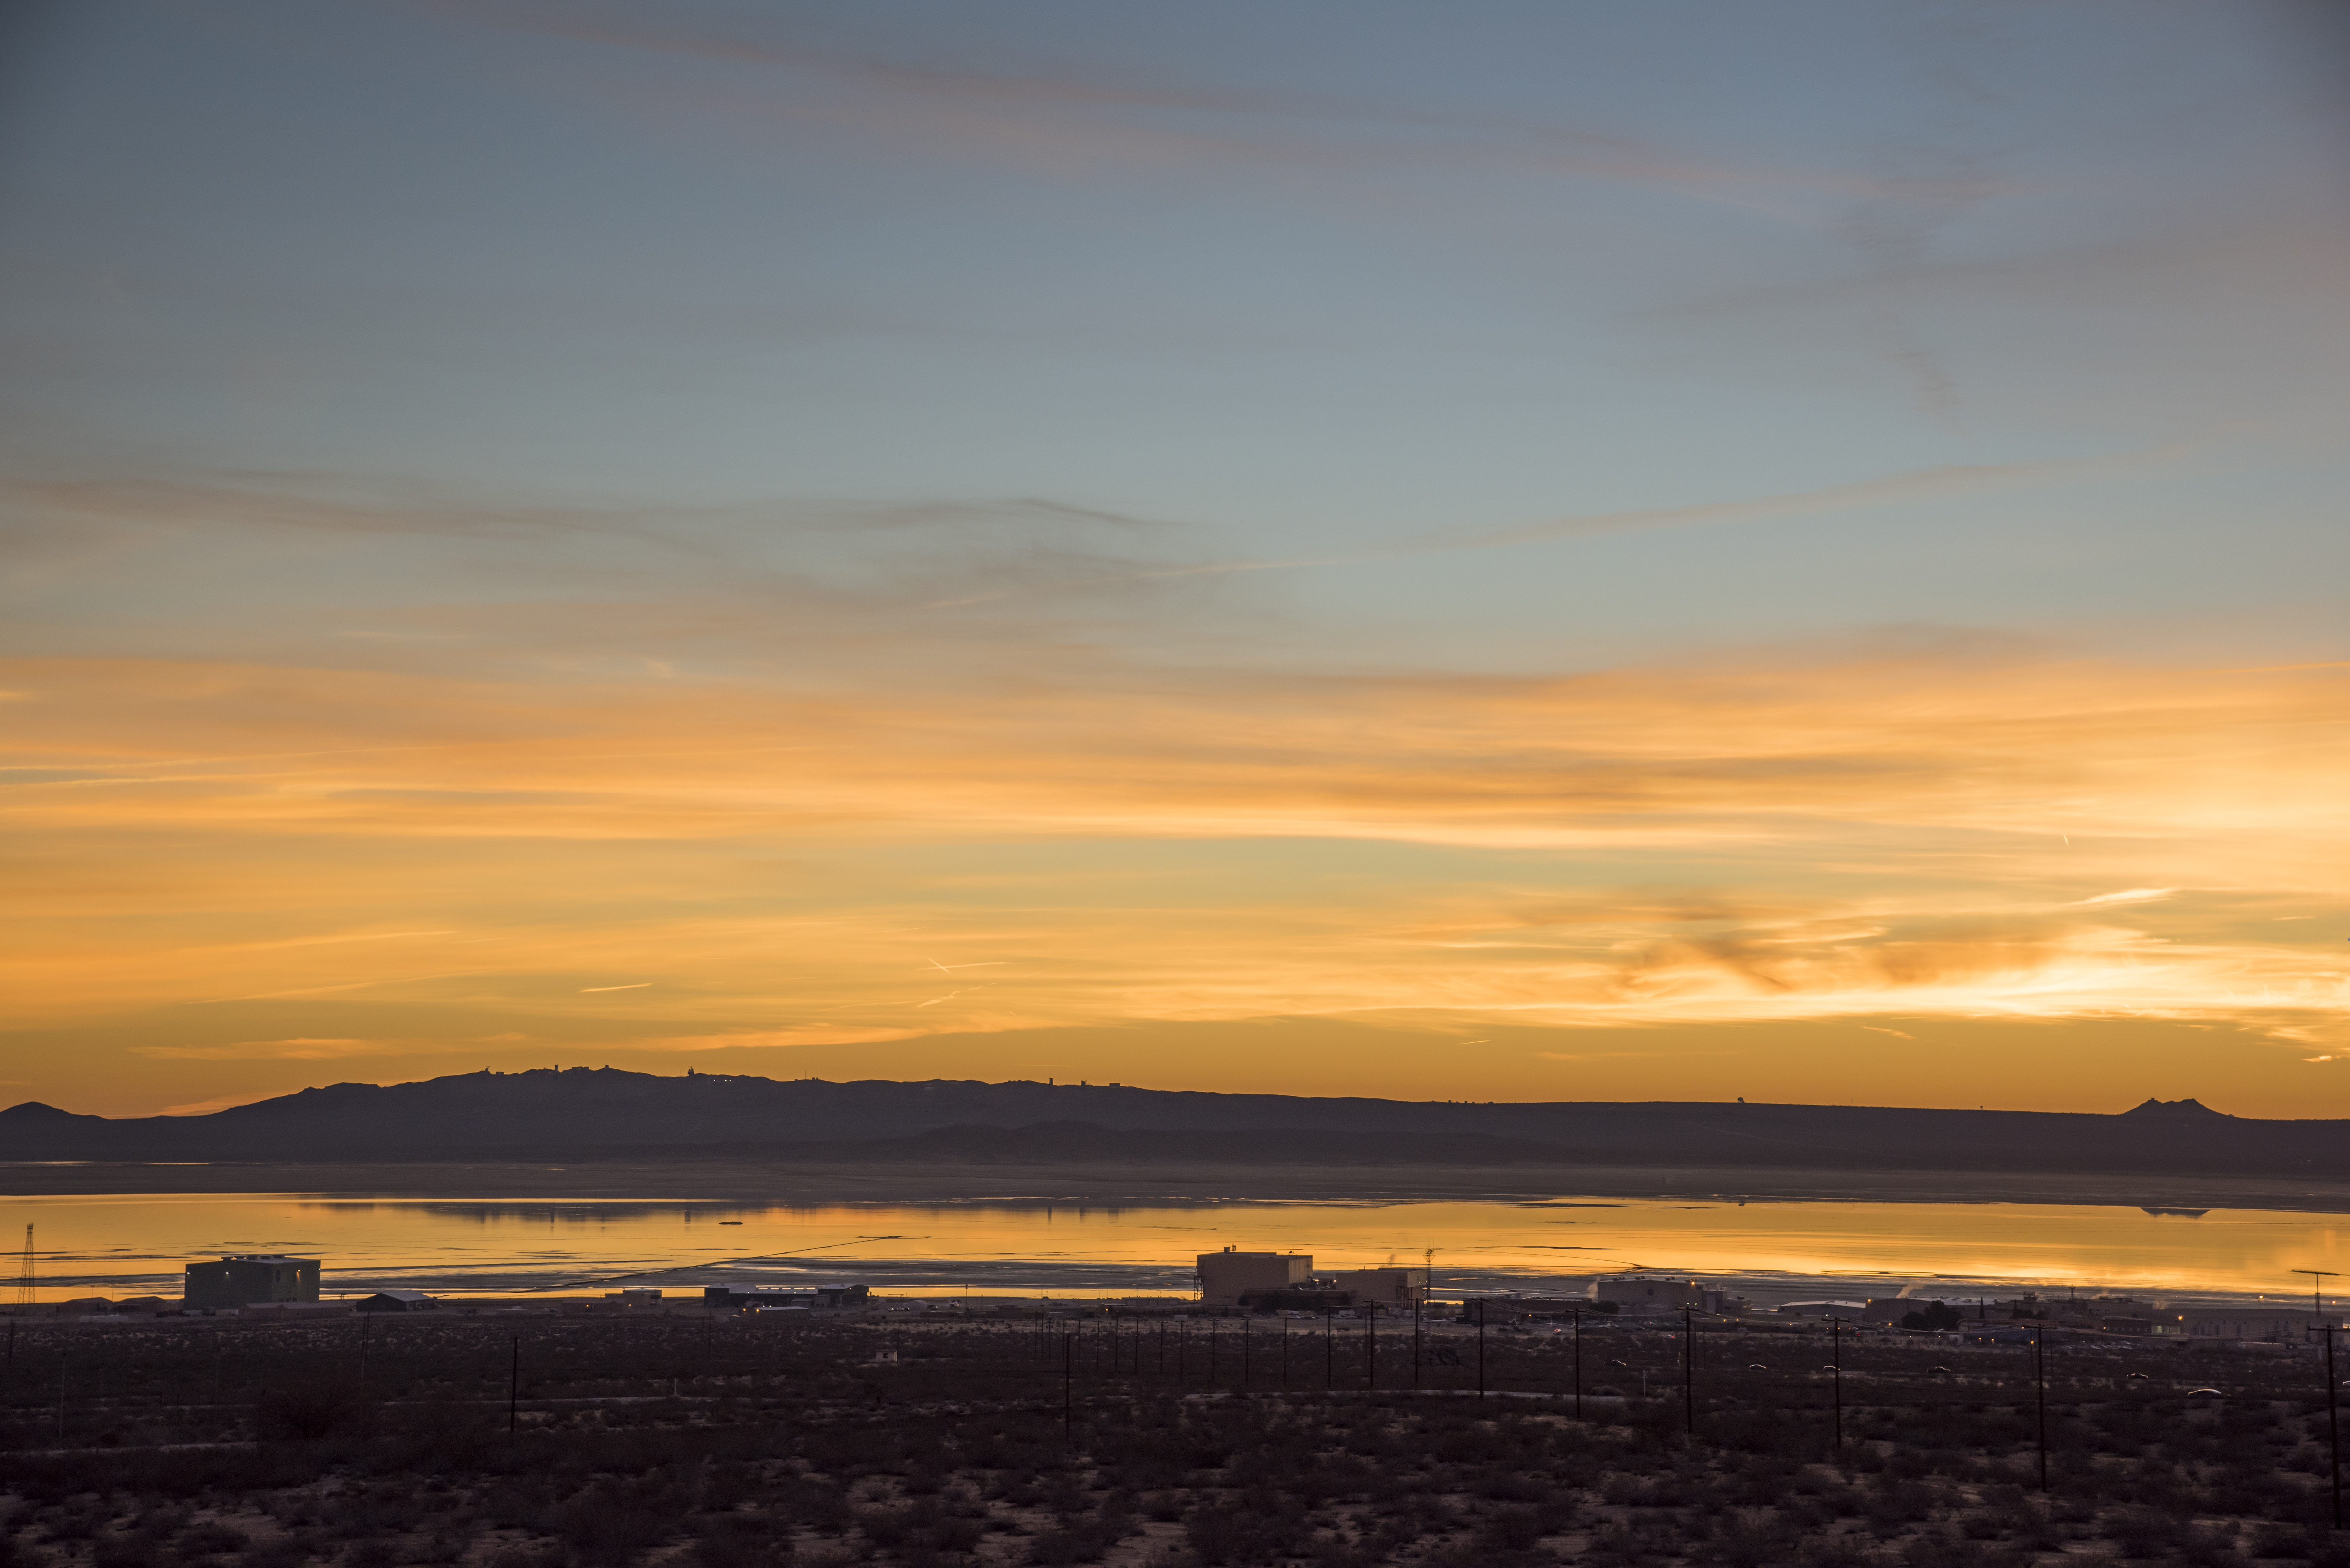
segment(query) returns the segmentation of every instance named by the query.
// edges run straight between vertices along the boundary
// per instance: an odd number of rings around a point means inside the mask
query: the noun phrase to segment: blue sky
[[[2315,5],[867,5],[92,0],[25,15],[0,144],[0,495],[9,535],[5,646],[35,722],[19,767],[153,767],[121,670],[282,671],[172,754],[236,755],[252,723],[304,754],[421,733],[495,681],[564,704],[597,682],[671,681],[744,702],[820,701],[955,753],[869,843],[1030,843],[1044,820],[1136,857],[1204,833],[1384,846],[1489,839],[1430,803],[1372,812],[1349,767],[1419,769],[1430,738],[1513,682],[1678,681],[1658,712],[1798,711],[1857,712],[1894,665],[1936,712],[2007,693],[2058,735],[2043,753],[1972,741],[1940,765],[1998,796],[2014,775],[1969,760],[2032,755],[2042,777],[2168,769],[2178,755],[2290,756],[2295,781],[2323,774],[2334,696],[2190,701],[2182,712],[2258,711],[2257,735],[2076,757],[2096,723],[2034,706],[2092,664],[2136,705],[2181,673],[2342,661],[2350,338],[2345,34]],[[962,807],[994,744],[1035,760],[1079,729],[1189,737],[1179,773],[1219,755],[1216,726],[1277,736],[1361,699],[1387,692],[1299,769],[1327,785],[1195,820],[1180,802]],[[153,834],[263,832],[285,794],[218,820],[26,818],[104,865],[160,855]],[[469,799],[515,785],[442,776],[311,781],[296,791]],[[2342,829],[2296,782],[2262,818],[2332,866]],[[2193,880],[2135,848],[2070,895]],[[356,730],[305,705],[338,687],[407,693]],[[1690,744],[1586,714],[1629,768]],[[1727,868],[1685,847],[1627,877],[1681,883]],[[1444,753],[1464,780],[1513,744],[1507,724]],[[1019,1027],[1123,1014],[1092,1000],[1014,1010]],[[1322,983],[1263,982],[1249,1008],[1325,1007]],[[1409,878],[1439,902],[1492,877],[1468,863]],[[648,791],[674,811],[710,784],[686,764]],[[1773,876],[1830,875],[1811,828]],[[2218,793],[2260,801],[2279,774],[2251,762]],[[1241,1006],[1159,999],[1138,1016],[1209,1019]],[[2237,867],[2196,877],[2284,896],[2276,872]],[[1068,718],[1040,694],[1076,691],[1123,719]],[[142,906],[90,909],[91,953]],[[2164,842],[2193,843],[2202,816],[2169,799]],[[847,743],[802,711],[795,745]],[[754,721],[712,696],[714,733]],[[1837,753],[1879,763],[1865,725]],[[1879,868],[1912,889],[1950,869]]]

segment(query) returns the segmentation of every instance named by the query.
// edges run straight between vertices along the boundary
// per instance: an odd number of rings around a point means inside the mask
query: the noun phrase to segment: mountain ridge
[[[330,1084],[199,1116],[103,1118],[31,1101],[0,1111],[0,1148],[13,1160],[400,1159],[524,1156],[582,1159],[759,1153],[780,1158],[860,1163],[933,1159],[1114,1164],[1125,1159],[1330,1163],[1705,1165],[1766,1169],[1802,1168],[2314,1176],[2350,1167],[2350,1120],[2271,1120],[2227,1116],[2192,1101],[2151,1100],[2116,1114],[1670,1101],[1455,1102],[1157,1090],[1087,1083],[783,1079],[691,1072],[677,1076],[582,1067],[457,1075],[396,1085]]]

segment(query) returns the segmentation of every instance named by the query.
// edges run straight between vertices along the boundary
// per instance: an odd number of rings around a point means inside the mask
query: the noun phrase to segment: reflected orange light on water
[[[1836,1294],[1887,1294],[1941,1280],[1964,1295],[1975,1285],[2298,1297],[2294,1270],[2342,1268],[2341,1216],[2275,1210],[2213,1210],[2196,1217],[2099,1206],[1562,1199],[1547,1202],[1237,1203],[1109,1208],[1048,1202],[796,1207],[660,1201],[345,1200],[275,1195],[18,1199],[13,1210],[39,1226],[41,1299],[173,1293],[184,1262],[227,1251],[286,1251],[325,1259],[326,1293],[409,1282],[463,1294],[516,1295],[598,1290],[623,1281],[689,1287],[702,1275],[785,1281],[873,1274],[890,1293],[953,1293],[967,1272],[980,1291],[1079,1296],[1184,1293],[1195,1254],[1226,1248],[1307,1251],[1323,1269],[1434,1261],[1437,1287],[1581,1290],[1592,1276],[1637,1270],[1833,1287]]]

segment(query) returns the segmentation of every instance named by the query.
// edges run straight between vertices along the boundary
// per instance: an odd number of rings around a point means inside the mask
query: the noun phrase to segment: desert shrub
[[[155,1568],[163,1561],[155,1541],[143,1532],[99,1538],[92,1550],[91,1568]],[[12,1536],[8,1543],[13,1550],[16,1544]]]
[[[1870,1568],[1877,1561],[1859,1540],[1848,1535],[1836,1534],[1815,1536],[1805,1542],[1797,1561],[1808,1568]]]
[[[1724,1568],[1760,1568],[1786,1562],[1792,1543],[1791,1532],[1783,1523],[1773,1521],[1759,1511],[1745,1511],[1725,1517],[1716,1527],[1712,1550]]]
[[[791,1552],[790,1536],[778,1533],[772,1521],[743,1516],[721,1516],[702,1521],[693,1551],[694,1561],[702,1568],[772,1568],[788,1559]]]
[[[1495,1511],[1484,1518],[1477,1532],[1476,1542],[1478,1548],[1488,1553],[1516,1552],[1531,1549],[1546,1532],[1542,1520],[1535,1509],[1522,1507],[1505,1507]]]
[[[1646,1543],[1638,1533],[1623,1524],[1610,1522],[1591,1533],[1582,1562],[1589,1568],[1627,1568],[1645,1560],[1649,1554]]]
[[[2185,1531],[2175,1544],[2178,1559],[2191,1568],[2233,1568],[2242,1561],[2236,1549],[2235,1532],[2224,1526],[2197,1525]]]
[[[829,1483],[803,1480],[786,1486],[774,1499],[774,1508],[784,1518],[827,1534],[838,1535],[845,1532],[852,1519],[852,1510],[842,1489]]]
[[[2137,1558],[2150,1558],[2165,1554],[2185,1533],[2178,1521],[2166,1513],[2146,1509],[2130,1509],[2113,1515],[2105,1522],[2104,1534],[2120,1549],[2122,1555]]]
[[[1201,1563],[1213,1568],[1231,1563],[1237,1568],[1274,1562],[1276,1558],[1302,1553],[1308,1545],[1308,1531],[1292,1510],[1220,1504],[1194,1510],[1185,1521],[1186,1542]]]
[[[566,1568],[566,1555],[558,1545],[542,1544],[534,1546],[509,1546],[500,1550],[489,1558],[486,1568]]]
[[[250,1544],[248,1537],[242,1531],[216,1522],[191,1526],[182,1532],[174,1543],[175,1551],[185,1559],[244,1550]]]
[[[2257,1528],[2251,1532],[2247,1544],[2250,1555],[2258,1561],[2303,1557],[2306,1540],[2303,1533],[2277,1524],[2268,1524]]]
[[[1905,1568],[1976,1568],[1985,1561],[1985,1550],[1981,1544],[1963,1536],[1946,1533],[1927,1533],[1916,1538],[1903,1549],[1900,1560]]]
[[[644,1499],[625,1496],[598,1488],[580,1495],[555,1511],[550,1521],[557,1536],[569,1547],[577,1561],[592,1568],[622,1563],[666,1539],[672,1531],[673,1513]]]
[[[363,1389],[354,1382],[328,1376],[265,1391],[256,1404],[256,1432],[264,1439],[316,1441],[359,1431],[367,1425],[375,1407]]]

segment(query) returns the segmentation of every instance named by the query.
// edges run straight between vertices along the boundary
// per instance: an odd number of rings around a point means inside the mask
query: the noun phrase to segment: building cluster
[[[2342,1329],[2345,1324],[2339,1312],[2321,1312],[2314,1303],[2307,1307],[2227,1305],[2178,1310],[2121,1296],[2054,1298],[2029,1295],[2001,1302],[1985,1301],[1960,1309],[1960,1322],[1952,1331],[1976,1343],[2017,1343],[2051,1329],[2074,1334],[2156,1339],[2185,1345],[2301,1345],[2322,1341],[2326,1328]]]
[[[869,1285],[841,1283],[805,1288],[772,1285],[719,1285],[704,1287],[703,1301],[706,1307],[749,1312],[842,1310],[864,1306],[871,1301]]]
[[[2319,1343],[2328,1330],[2350,1329],[2342,1317],[2311,1306],[2230,1305],[2179,1308],[2121,1295],[1939,1300],[1914,1296],[1788,1302],[1758,1308],[1738,1294],[1692,1279],[1630,1272],[1600,1277],[1579,1294],[1485,1293],[1459,1299],[1459,1321],[1507,1328],[1575,1319],[1665,1323],[1687,1314],[1755,1321],[1837,1323],[1856,1329],[1939,1333],[1972,1345],[2027,1344],[2048,1334],[2150,1340],[2182,1345],[2287,1347]],[[358,1299],[320,1300],[320,1259],[245,1252],[186,1264],[182,1299],[86,1297],[42,1307],[42,1313],[94,1319],[228,1313],[248,1317],[297,1317],[346,1313],[415,1313],[439,1310],[442,1304],[424,1291],[389,1288]],[[1426,1268],[1389,1266],[1317,1272],[1311,1254],[1225,1249],[1195,1257],[1200,1305],[1212,1311],[1360,1315],[1415,1314],[1429,1302],[1430,1279]],[[878,1305],[868,1284],[728,1284],[706,1285],[700,1297],[704,1311],[806,1313],[866,1310]],[[659,1288],[638,1286],[606,1293],[600,1301],[549,1303],[545,1310],[626,1313],[672,1310]]]
[[[1678,1318],[1687,1312],[1716,1317],[1747,1315],[1752,1309],[1744,1297],[1696,1281],[1643,1274],[1602,1277],[1580,1295],[1531,1295],[1514,1292],[1467,1296],[1461,1303],[1461,1320],[1497,1325],[1525,1322],[1554,1322],[1584,1315],[1633,1320]]]
[[[1311,1255],[1264,1251],[1226,1250],[1196,1256],[1201,1305],[1263,1312],[1407,1311],[1426,1297],[1429,1281],[1426,1269],[1388,1267],[1337,1271],[1317,1276]]]

